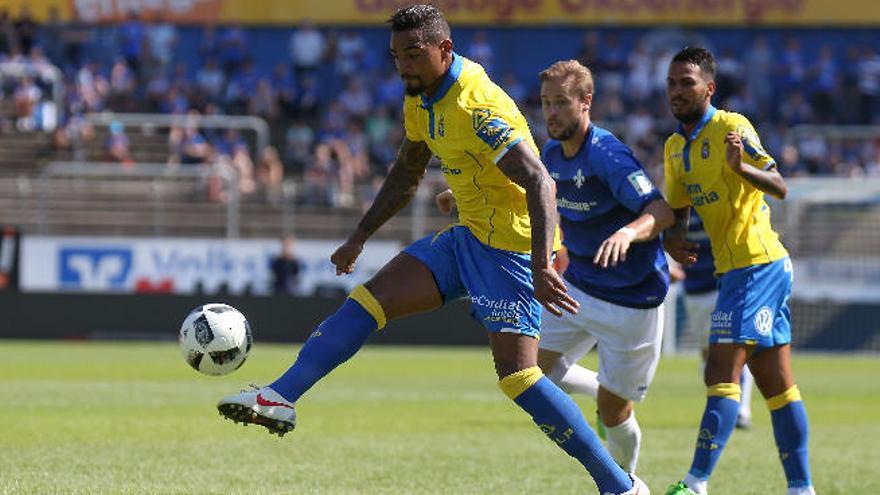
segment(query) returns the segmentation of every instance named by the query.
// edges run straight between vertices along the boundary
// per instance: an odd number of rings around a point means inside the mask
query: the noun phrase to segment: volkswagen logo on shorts
[[[773,323],[773,314],[769,307],[763,306],[757,313],[754,318],[754,325],[758,333],[763,336],[770,335]]]

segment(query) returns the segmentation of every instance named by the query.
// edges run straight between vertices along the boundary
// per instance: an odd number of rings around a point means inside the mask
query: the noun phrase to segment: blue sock
[[[353,356],[363,345],[367,339],[378,327],[377,320],[357,301],[349,297],[338,311],[325,320],[307,340],[300,351],[296,361],[283,375],[269,386],[290,402],[294,402],[319,380],[335,368]]]
[[[781,394],[767,400],[771,410],[771,416],[775,439],[789,488],[812,486],[808,460],[808,422],[806,411],[796,386]]]
[[[550,380],[542,375],[539,368],[533,367],[518,372],[503,378],[499,384],[502,389],[515,403],[531,415],[532,419],[547,436],[584,466],[596,482],[600,493],[623,493],[632,488],[633,482],[629,475],[618,466],[584,418],[574,401]]]
[[[700,479],[707,480],[713,471],[734,428],[739,409],[740,388],[738,384],[728,383],[721,383],[709,387],[706,407],[702,418],[694,455],[689,474]]]

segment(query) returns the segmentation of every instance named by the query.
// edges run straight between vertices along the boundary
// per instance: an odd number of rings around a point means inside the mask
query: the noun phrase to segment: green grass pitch
[[[204,377],[187,367],[174,343],[45,343],[0,341],[0,494],[202,494],[591,494],[596,489],[577,463],[560,451],[497,388],[487,348],[422,348],[370,346],[315,387],[298,405],[299,428],[281,440],[257,426],[243,427],[221,419],[214,407],[216,400],[250,382],[264,383],[285,369],[295,355],[295,347],[258,343],[244,367],[228,377]],[[795,355],[795,370],[811,419],[810,445],[813,474],[818,494],[880,494],[880,360],[875,356]],[[647,400],[636,408],[644,435],[639,473],[657,495],[687,471],[705,398],[695,356],[663,359]],[[766,409],[756,392],[753,430],[735,432],[709,486],[713,495],[784,494],[785,486]],[[592,425],[595,406],[589,398],[576,399]]]

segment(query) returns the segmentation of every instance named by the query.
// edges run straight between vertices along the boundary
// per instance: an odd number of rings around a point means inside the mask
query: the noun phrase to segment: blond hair
[[[540,79],[542,83],[549,80],[559,80],[577,95],[581,99],[593,93],[594,85],[592,73],[589,69],[576,60],[565,60],[556,62],[540,73]]]

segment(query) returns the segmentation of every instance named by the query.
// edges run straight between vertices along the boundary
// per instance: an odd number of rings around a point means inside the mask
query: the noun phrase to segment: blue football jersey
[[[566,158],[563,154],[561,142],[549,140],[542,150],[542,159],[557,185],[557,201],[564,241],[571,261],[564,276],[570,283],[596,298],[624,306],[638,308],[656,307],[662,303],[668,290],[669,279],[667,262],[659,239],[631,244],[625,262],[604,268],[593,263],[593,258],[602,242],[622,227],[636,219],[647,204],[662,197],[631,150],[605,129],[591,125],[584,143],[574,157]]]
[[[717,280],[714,273],[715,269],[709,237],[705,231],[701,220],[693,208],[691,210],[688,232],[686,237],[688,241],[699,244],[697,252],[697,260],[694,265],[683,267],[686,275],[683,285],[687,294],[699,294],[717,290]]]

